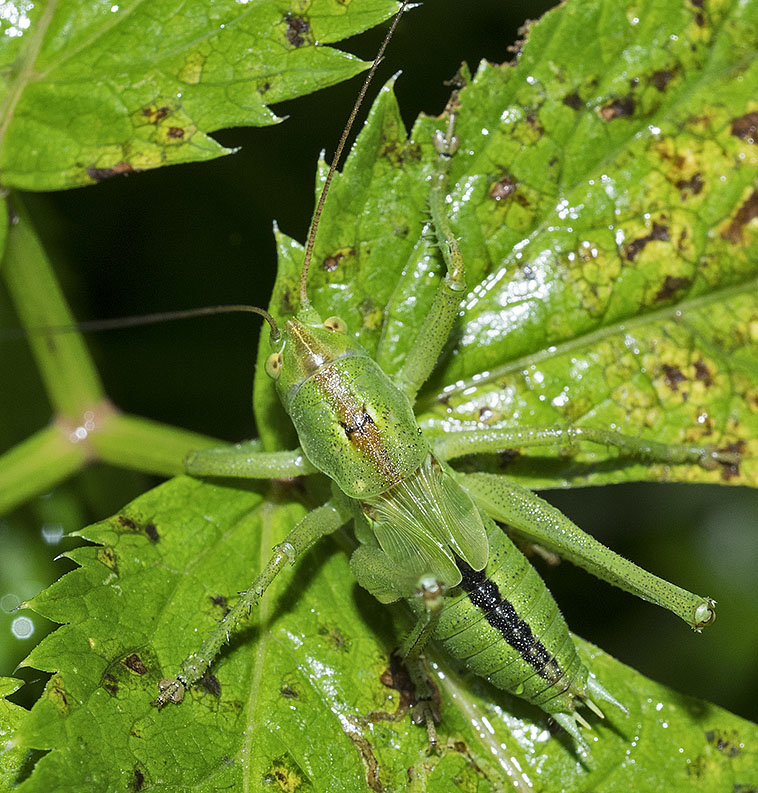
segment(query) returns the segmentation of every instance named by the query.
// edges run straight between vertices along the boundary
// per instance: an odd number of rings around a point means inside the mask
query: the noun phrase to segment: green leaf
[[[91,184],[109,177],[170,164],[211,159],[230,152],[207,135],[225,127],[274,124],[279,120],[268,106],[345,80],[366,68],[361,60],[323,45],[349,37],[387,18],[397,8],[392,0],[314,0],[308,3],[259,0],[206,0],[97,3],[84,0],[13,3],[0,21],[0,62],[4,76],[0,88],[0,170],[4,186],[35,190],[48,190]]]
[[[19,771],[23,768],[26,752],[17,742],[18,734],[29,712],[6,699],[23,685],[23,681],[10,678],[1,677],[0,682],[0,788],[9,789],[17,778]]]
[[[755,222],[749,218],[757,165],[750,131],[755,52],[755,0],[736,8],[666,5],[565,4],[536,25],[516,67],[484,67],[455,100],[461,149],[454,159],[451,211],[470,267],[466,313],[445,359],[421,397],[426,432],[454,431],[472,419],[535,424],[580,422],[675,441],[689,435],[722,444],[744,442],[745,462],[730,482],[754,482],[755,476]],[[376,711],[393,714],[403,699],[391,686],[390,653],[408,624],[404,608],[382,609],[352,582],[343,543],[324,542],[276,583],[246,629],[221,656],[206,687],[190,691],[180,707],[150,708],[159,678],[172,674],[267,559],[270,549],[303,514],[298,486],[274,483],[271,491],[180,479],[163,486],[81,535],[100,544],[71,554],[83,567],[33,601],[39,612],[67,624],[33,651],[28,663],[55,673],[19,735],[20,745],[49,751],[20,791],[102,788],[361,790],[686,790],[742,791],[756,785],[756,727],[719,708],[660,687],[581,641],[581,651],[599,677],[630,709],[593,724],[592,765],[584,767],[564,735],[550,736],[545,715],[521,701],[466,678],[430,652],[443,697],[440,753],[425,755],[425,733],[408,722],[377,720]],[[444,122],[420,120],[409,143],[389,89],[383,92],[328,204],[310,283],[314,301],[324,315],[341,314],[389,372],[396,370],[429,302],[440,263],[431,240],[422,238],[428,176],[435,167],[431,133]],[[638,478],[717,479],[724,474],[637,465],[587,447],[574,458],[521,459],[508,469],[528,484],[598,483]],[[280,236],[281,270],[271,306],[279,317],[295,310],[300,249]],[[272,448],[294,443],[262,374],[256,386],[256,409],[264,440]],[[696,169],[679,177],[665,168],[683,169],[691,157]],[[687,351],[690,368],[667,356]],[[655,226],[667,212],[669,239]]]
[[[472,468],[506,472],[534,488],[647,480],[758,483],[758,154],[754,86],[758,80],[757,2],[701,7],[683,3],[566,3],[533,26],[515,65],[482,65],[475,78],[453,99],[460,149],[453,159],[450,211],[466,264],[468,292],[453,340],[417,405],[421,425],[429,435],[471,428],[478,422],[508,426],[595,426],[669,442],[707,443],[743,452],[742,466],[710,471],[691,466],[665,466],[622,459],[613,451],[587,445],[571,458],[541,450],[517,458],[474,459]],[[385,90],[329,198],[309,281],[312,300],[323,315],[339,314],[389,373],[398,368],[431,301],[442,264],[430,241],[418,240],[426,209],[426,178],[436,166],[432,135],[447,122],[421,117],[407,140],[390,89]],[[270,307],[282,317],[296,309],[298,254],[282,239],[279,278]],[[269,447],[292,442],[286,438],[259,364],[255,396],[258,424]]]
[[[606,721],[593,722],[591,767],[583,767],[566,736],[552,736],[544,713],[459,672],[448,661],[430,653],[431,668],[443,698],[439,754],[426,755],[426,731],[411,724],[409,716],[388,720],[401,706],[401,678],[389,674],[390,654],[408,620],[404,607],[382,609],[352,581],[342,542],[324,542],[278,579],[244,631],[221,656],[205,686],[189,691],[182,704],[159,711],[149,705],[161,677],[172,675],[182,659],[215,624],[305,510],[281,485],[264,498],[259,490],[202,483],[183,476],[139,498],[112,519],[82,531],[82,536],[100,544],[70,553],[81,566],[31,603],[40,614],[66,623],[34,650],[27,663],[55,674],[16,736],[19,747],[54,750],[42,757],[19,792],[151,789],[210,791],[220,789],[341,791],[422,789],[440,791],[518,789],[619,791],[668,789],[723,791],[758,784],[758,728],[718,707],[680,695],[650,681],[581,640],[581,653],[601,680],[629,708],[629,715],[608,711]]]

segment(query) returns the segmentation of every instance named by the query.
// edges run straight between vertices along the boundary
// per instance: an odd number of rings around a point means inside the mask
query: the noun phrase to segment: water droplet
[[[19,616],[14,619],[11,624],[11,632],[16,638],[22,640],[30,638],[34,632],[34,623],[29,617],[23,616]]]

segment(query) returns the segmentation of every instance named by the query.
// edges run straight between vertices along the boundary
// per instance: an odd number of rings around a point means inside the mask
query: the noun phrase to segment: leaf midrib
[[[480,387],[506,375],[522,370],[526,367],[557,357],[561,357],[574,350],[592,345],[642,326],[659,322],[676,320],[679,315],[700,309],[706,306],[751,293],[758,294],[758,278],[752,277],[737,284],[711,292],[683,303],[668,306],[598,328],[563,342],[524,355],[500,365],[484,373],[475,373],[431,394],[421,396],[416,403],[417,414],[431,409],[443,397],[448,398],[473,386]]]
[[[734,72],[755,59],[747,57],[730,63],[722,69],[714,70],[711,62],[726,25],[733,17],[733,8],[724,14],[721,25],[715,28],[707,50],[707,57],[702,67],[650,116],[634,126],[622,141],[569,185],[556,182],[557,195],[555,202],[534,225],[524,239],[529,244],[519,249],[524,250],[545,232],[554,219],[557,204],[568,197],[592,175],[603,171],[619,157],[640,134],[652,124],[660,125],[669,120],[670,113],[714,80]],[[459,393],[475,384],[479,386],[524,367],[564,353],[645,323],[654,321],[674,312],[696,308],[709,302],[729,297],[750,284],[750,280],[690,301],[625,319],[551,346],[547,349],[531,352],[489,371],[487,377],[478,372],[458,380],[455,385],[429,395],[420,395],[416,403],[418,413],[430,409],[443,395],[447,397]],[[455,182],[456,186],[469,179],[475,169],[470,163],[466,170]],[[485,251],[491,269],[492,262],[487,247]],[[477,159],[487,156],[484,149],[477,155]],[[557,36],[563,21],[551,34]],[[758,279],[752,281],[758,290]],[[385,333],[386,319],[381,332]],[[507,263],[513,259],[509,257],[503,263]]]
[[[0,109],[0,150],[2,150],[4,139],[14,114],[15,109],[34,71],[34,66],[46,34],[56,10],[59,0],[50,0],[43,10],[37,24],[27,39],[27,46],[22,50],[22,54],[17,62],[19,66],[9,84],[6,98]]]

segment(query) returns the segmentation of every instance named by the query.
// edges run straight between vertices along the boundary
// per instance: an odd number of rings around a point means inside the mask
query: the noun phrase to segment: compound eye
[[[347,334],[347,325],[340,317],[333,316],[326,319],[323,324],[324,328],[333,332],[343,334]]]
[[[265,365],[265,370],[268,376],[275,380],[280,376],[282,368],[282,363],[283,361],[281,353],[272,353],[267,359]]]

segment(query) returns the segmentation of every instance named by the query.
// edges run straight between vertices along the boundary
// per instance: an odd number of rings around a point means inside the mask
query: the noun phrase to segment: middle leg
[[[510,428],[484,427],[480,429],[450,432],[429,441],[438,459],[447,460],[471,454],[497,452],[510,449],[553,446],[572,450],[582,441],[614,447],[632,457],[670,464],[697,464],[710,471],[719,464],[734,465],[739,463],[740,455],[735,452],[720,450],[710,444],[697,445],[669,444],[598,428],[575,426],[562,427],[534,427]]]
[[[160,693],[153,702],[159,709],[170,702],[178,704],[182,701],[185,691],[203,677],[223,645],[227,642],[243,620],[260,600],[269,586],[287,563],[292,563],[310,549],[319,539],[335,531],[352,517],[345,509],[330,501],[309,513],[287,536],[283,542],[275,547],[273,555],[264,569],[249,589],[242,593],[239,599],[197,651],[186,658],[181,665],[179,673],[175,677],[162,680],[159,685]]]

